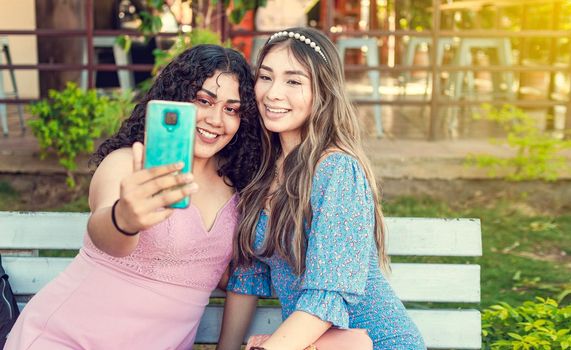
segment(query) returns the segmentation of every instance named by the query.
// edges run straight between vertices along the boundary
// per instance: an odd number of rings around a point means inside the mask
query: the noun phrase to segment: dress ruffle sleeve
[[[320,319],[331,323],[335,326],[348,329],[349,321],[346,302],[341,293],[324,290],[309,290],[305,289],[297,302],[296,309],[299,311],[304,311],[320,318]]]
[[[227,290],[235,293],[268,297],[272,296],[270,271],[268,265],[256,259],[255,258],[250,266],[242,266],[235,268],[229,279]]]

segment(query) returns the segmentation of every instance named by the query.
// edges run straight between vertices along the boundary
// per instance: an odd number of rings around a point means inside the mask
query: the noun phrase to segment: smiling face
[[[230,73],[225,73],[220,71],[216,71],[213,76],[205,80],[201,89],[197,92],[195,100],[193,102],[197,109],[197,123],[194,155],[198,158],[210,158],[214,156],[228,144],[238,131],[240,124],[240,117],[239,112],[240,105],[239,84],[236,76]]]
[[[270,131],[278,133],[292,135],[299,137],[301,129],[308,119],[311,113],[312,103],[311,77],[308,71],[294,56],[288,46],[281,45],[273,48],[264,58],[260,66],[255,88],[257,102],[265,127]]]

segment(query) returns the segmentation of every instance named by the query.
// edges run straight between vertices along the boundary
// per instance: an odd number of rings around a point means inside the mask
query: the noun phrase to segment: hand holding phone
[[[145,140],[144,167],[145,169],[177,163],[182,163],[183,165],[179,172],[181,174],[190,174],[192,170],[192,165],[194,142],[196,123],[196,108],[192,103],[182,102],[152,100],[148,102],[147,107],[145,130]],[[170,205],[171,208],[185,208],[189,206],[190,202],[190,196],[188,196],[175,203]]]
[[[198,186],[194,181],[192,174],[180,174],[183,163],[177,163],[143,169],[144,147],[140,142],[135,142],[132,147],[133,165],[133,173],[122,180],[120,190],[120,199],[117,204],[116,213],[118,226],[129,232],[137,232],[153,226],[161,222],[170,216],[174,209],[167,207],[173,203],[177,203],[197,190]]]

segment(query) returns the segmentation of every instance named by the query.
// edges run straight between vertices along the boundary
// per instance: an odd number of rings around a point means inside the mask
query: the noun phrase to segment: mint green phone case
[[[192,103],[168,101],[153,100],[148,102],[146,111],[144,167],[148,168],[180,162],[185,163],[181,173],[188,173],[192,171],[192,165],[196,119],[196,108]],[[184,199],[171,205],[172,208],[185,208],[189,206],[190,202],[190,197],[185,197]]]

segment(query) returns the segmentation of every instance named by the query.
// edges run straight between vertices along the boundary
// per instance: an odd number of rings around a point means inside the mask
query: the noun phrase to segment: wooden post
[[[87,52],[87,59],[88,85],[88,89],[94,89],[95,85],[94,57],[95,53],[94,49],[93,36],[94,27],[93,0],[86,0],[85,7],[85,25],[87,32],[86,40]]]
[[[331,39],[332,38],[331,33],[331,28],[333,27],[334,23],[334,19],[335,5],[333,0],[324,0],[321,6],[323,6],[321,10],[322,12],[322,16],[324,13],[324,23],[323,30],[326,35]]]
[[[522,66],[524,61],[524,56],[527,57],[528,45],[527,38],[521,37],[519,40],[519,52],[520,52],[518,60],[518,65]],[[524,3],[521,6],[521,26],[522,30],[527,29],[527,24],[528,14],[527,7]],[[522,98],[521,89],[522,76],[523,72],[517,72],[518,76],[519,85],[517,93],[517,99],[519,100]]]
[[[571,96],[567,96],[566,117],[564,128],[564,136],[567,140],[571,139]],[[568,71],[570,87],[570,92],[571,90],[571,56],[570,54],[570,59],[568,65]],[[571,43],[571,35],[569,39]]]
[[[229,20],[226,15],[226,10],[223,5],[223,1],[218,1],[217,6],[217,11],[219,15],[219,22],[220,34],[222,42],[224,42],[230,38],[229,32],[230,26]]]
[[[433,10],[432,49],[430,53],[432,65],[432,80],[431,103],[431,108],[429,124],[429,131],[428,140],[435,140],[437,136],[437,129],[440,124],[440,118],[439,114],[440,110],[439,106],[440,90],[440,70],[437,66],[437,43],[439,38],[440,24],[440,17],[441,13],[440,8],[440,0],[433,0],[432,3]]]
[[[561,13],[561,3],[556,1],[553,5],[552,23],[551,30],[557,30],[559,26],[560,19]],[[552,66],[556,63],[558,52],[558,38],[551,38],[550,40],[549,61],[549,65]],[[555,124],[555,107],[550,107],[548,110],[548,114],[546,117],[546,121],[545,130],[554,130]],[[556,87],[555,80],[557,72],[552,71],[549,75],[549,82],[547,98],[550,100],[553,100],[552,95]]]

